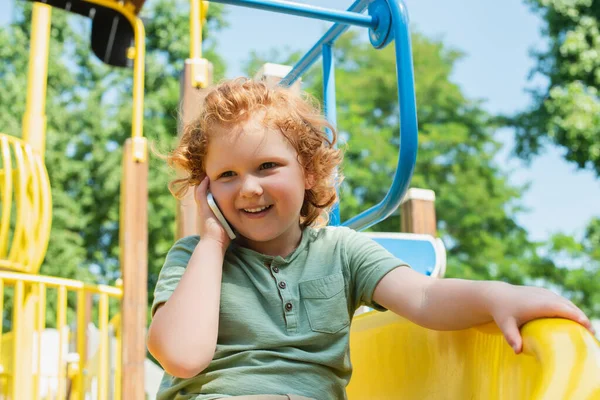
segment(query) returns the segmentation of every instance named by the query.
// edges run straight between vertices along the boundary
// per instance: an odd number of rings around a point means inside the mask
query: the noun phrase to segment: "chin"
[[[241,232],[240,233],[246,240],[254,242],[268,242],[273,240],[280,236],[280,234],[274,233],[269,233],[257,234],[255,233],[247,235]]]

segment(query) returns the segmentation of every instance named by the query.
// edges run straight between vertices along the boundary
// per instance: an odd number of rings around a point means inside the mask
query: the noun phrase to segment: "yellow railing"
[[[31,146],[17,138],[8,135],[0,134],[0,194],[1,198],[0,237],[0,267],[22,272],[36,273],[39,269],[44,257],[48,244],[51,224],[51,200],[49,179],[42,158],[32,150]]]
[[[121,378],[121,351],[120,318],[114,315],[110,318],[110,301],[120,304],[122,288],[102,285],[90,285],[74,280],[0,271],[0,309],[5,309],[5,299],[12,298],[13,305],[10,332],[4,333],[4,323],[8,316],[0,320],[0,399],[40,399],[49,396],[54,399],[83,399],[94,390],[94,398],[101,400],[109,399],[120,399]],[[42,336],[47,324],[48,300],[50,296],[57,298],[55,318],[58,337],[57,349],[43,344]],[[90,349],[88,330],[91,322],[98,325],[98,345],[96,349]],[[34,307],[35,321],[24,320],[25,307]],[[110,360],[110,330],[114,334],[114,358]],[[47,365],[53,365],[57,373],[50,376],[42,374]],[[76,306],[74,315],[68,314],[68,302]],[[94,310],[97,310],[97,321],[93,321]],[[55,359],[50,359],[52,352],[56,354]],[[86,354],[92,350],[95,354]]]

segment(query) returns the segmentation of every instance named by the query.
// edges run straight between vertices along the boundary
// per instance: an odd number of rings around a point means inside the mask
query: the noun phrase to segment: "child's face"
[[[229,131],[222,129],[210,139],[206,161],[206,172],[210,180],[210,190],[217,201],[225,217],[241,235],[247,239],[250,247],[262,250],[271,243],[280,248],[296,243],[300,235],[299,218],[305,191],[308,187],[303,169],[298,160],[297,152],[280,131],[270,128],[265,128],[257,117]]]

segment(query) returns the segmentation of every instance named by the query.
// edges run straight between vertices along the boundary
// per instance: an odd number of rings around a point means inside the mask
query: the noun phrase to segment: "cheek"
[[[219,183],[212,183],[209,190],[213,195],[223,212],[227,212],[229,209],[233,209],[233,190],[232,185],[223,184]]]
[[[283,176],[279,177],[271,183],[271,189],[275,194],[276,192],[279,198],[285,199],[286,203],[297,205],[302,203],[304,199],[304,185],[302,179],[294,179],[297,177]]]

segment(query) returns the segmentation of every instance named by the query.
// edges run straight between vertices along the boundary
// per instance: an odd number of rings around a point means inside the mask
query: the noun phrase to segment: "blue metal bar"
[[[386,0],[390,8],[392,19],[392,27],[395,37],[396,65],[397,71],[400,120],[400,149],[397,169],[391,187],[382,201],[375,206],[341,224],[357,230],[370,227],[393,213],[399,206],[411,180],[416,161],[418,137],[418,131],[411,46],[410,37],[408,15],[406,7],[402,0]]]
[[[347,25],[338,23],[332,26],[304,56],[297,62],[289,73],[280,81],[280,85],[289,87],[321,57],[322,53],[322,46],[326,44],[333,44],[338,37],[346,31],[350,27]],[[362,13],[367,7],[372,0],[356,0],[348,9],[349,12]]]
[[[336,22],[343,24],[347,24],[370,28],[376,26],[376,22],[373,17],[352,12],[335,10],[304,4],[279,0],[210,0],[213,2],[241,6],[245,7],[277,12],[299,16]]]
[[[323,87],[324,109],[326,118],[337,131],[337,121],[336,108],[337,108],[335,87],[335,69],[332,48],[332,44],[326,44],[322,46],[323,62]],[[331,210],[329,224],[336,226],[340,224],[340,217],[339,200]],[[328,132],[329,139],[332,139],[332,132]]]

